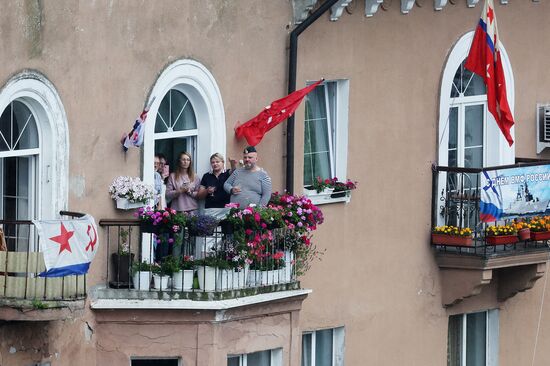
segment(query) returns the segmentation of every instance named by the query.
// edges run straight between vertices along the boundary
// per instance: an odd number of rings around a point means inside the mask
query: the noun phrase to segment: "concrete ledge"
[[[186,310],[227,310],[240,307],[292,298],[293,297],[306,296],[313,291],[309,289],[298,289],[296,290],[281,291],[261,294],[239,298],[209,301],[198,301],[186,299],[114,299],[98,298],[91,301],[91,308],[96,310],[133,309]]]
[[[51,321],[75,318],[81,316],[85,305],[85,300],[63,301],[49,301],[43,300],[39,301],[23,300],[0,299],[0,320],[7,321]]]

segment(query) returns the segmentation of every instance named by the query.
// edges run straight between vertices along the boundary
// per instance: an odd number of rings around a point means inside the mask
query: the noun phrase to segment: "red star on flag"
[[[69,239],[74,235],[74,231],[67,231],[62,222],[61,225],[61,229],[60,227],[61,232],[60,235],[49,238],[51,240],[60,244],[59,254],[64,250],[66,250],[72,253],[71,247],[70,247],[69,243]]]
[[[494,18],[494,13],[492,8],[490,6],[487,11],[487,18],[489,21],[489,23],[492,23]]]

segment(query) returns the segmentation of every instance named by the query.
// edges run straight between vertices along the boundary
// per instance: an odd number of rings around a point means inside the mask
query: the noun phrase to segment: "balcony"
[[[441,167],[433,166],[432,226],[452,225],[461,228],[471,228],[473,233],[471,245],[451,245],[431,242],[436,262],[440,268],[440,275],[442,287],[442,302],[445,307],[452,306],[467,298],[480,294],[483,288],[491,284],[496,287],[496,300],[502,302],[518,293],[532,288],[535,282],[544,275],[549,257],[549,241],[530,237],[521,239],[510,237],[513,242],[496,244],[486,229],[491,226],[517,223],[518,220],[527,222],[537,215],[547,215],[549,190],[543,187],[549,184],[536,184],[549,177],[540,172],[550,171],[550,165],[539,163],[528,163],[507,166],[479,169]],[[483,222],[480,217],[487,221],[485,209],[489,195],[494,195],[501,210],[493,214],[498,216],[497,222]]]
[[[180,232],[160,235],[145,232],[139,220],[120,220],[106,219],[99,222],[103,236],[102,244],[107,254],[104,270],[106,274],[105,282],[93,291],[91,305],[93,309],[186,309],[223,310],[272,301],[293,300],[305,297],[310,291],[301,289],[296,277],[299,268],[295,265],[295,255],[289,231],[285,229],[259,231],[248,235],[265,238],[270,244],[256,248],[256,258],[262,258],[253,262],[245,260],[245,254],[236,252],[237,240],[232,233],[228,233],[220,226],[210,235],[198,235],[185,228]]]
[[[44,258],[42,253],[38,251],[39,245],[39,239],[32,221],[16,220],[0,220],[0,224],[3,229],[7,251],[0,251],[0,320],[11,321],[45,321],[70,318],[75,315],[75,311],[83,309],[86,295],[86,276],[40,277],[39,274],[45,270]],[[63,211],[61,214],[71,216],[77,214]]]

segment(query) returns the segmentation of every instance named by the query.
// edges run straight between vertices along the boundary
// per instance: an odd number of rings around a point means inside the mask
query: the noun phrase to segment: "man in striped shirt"
[[[255,147],[249,146],[243,150],[243,159],[244,167],[236,169],[233,173],[227,180],[224,185],[225,191],[231,194],[230,202],[239,204],[242,209],[252,204],[259,206],[266,206],[270,199],[272,190],[270,177],[262,168],[257,165],[258,159],[258,155]]]

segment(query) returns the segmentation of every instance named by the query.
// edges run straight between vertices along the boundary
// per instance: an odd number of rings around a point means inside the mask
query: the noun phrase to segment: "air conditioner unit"
[[[550,147],[550,104],[546,103],[547,104],[537,103],[537,116],[536,120],[537,126],[536,125],[537,135],[537,154],[539,154],[545,149]]]

